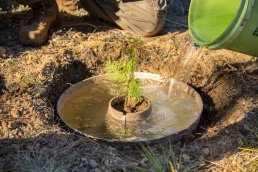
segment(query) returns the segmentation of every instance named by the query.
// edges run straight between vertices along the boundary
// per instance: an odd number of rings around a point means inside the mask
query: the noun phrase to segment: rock
[[[140,165],[144,167],[147,167],[147,162],[148,162],[147,158],[143,158],[140,162]]]
[[[123,167],[124,169],[123,164],[123,160],[121,158],[117,157],[113,160],[113,168],[117,171],[123,171]]]
[[[208,156],[210,153],[210,149],[207,147],[203,148],[202,149],[202,154],[206,156]]]
[[[183,154],[182,157],[184,161],[185,162],[189,162],[190,161],[190,157],[186,154]]]
[[[244,143],[240,137],[239,139],[238,137],[237,142],[239,146],[243,146],[244,144]]]
[[[6,49],[2,47],[0,47],[0,57],[5,57],[6,55]]]
[[[94,172],[102,172],[99,168],[95,168],[97,169],[94,169]]]
[[[121,166],[123,162],[123,160],[121,158],[117,157],[116,157],[114,161],[113,161],[115,166]]]
[[[91,168],[95,168],[99,166],[99,165],[96,161],[92,159],[92,160],[89,161],[89,166],[90,164]]]
[[[81,159],[82,162],[87,162],[87,159],[83,157]]]
[[[16,134],[17,135],[21,137],[23,136],[24,132],[20,129],[19,129]]]
[[[28,114],[29,112],[25,110],[24,110],[20,112],[22,116],[24,116]]]

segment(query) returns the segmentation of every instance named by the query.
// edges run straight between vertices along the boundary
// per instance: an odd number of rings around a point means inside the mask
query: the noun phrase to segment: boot
[[[53,1],[47,0],[49,1],[43,1],[39,3],[31,5],[30,5],[34,11],[34,15],[33,20],[30,24],[22,26],[22,27],[19,33],[19,40],[21,44],[26,45],[37,46],[46,43],[48,36],[49,29],[56,25],[59,21],[57,4],[56,4],[54,0]]]
[[[59,11],[62,12],[71,12],[77,10],[78,8],[77,0],[56,0],[56,2],[58,6]]]

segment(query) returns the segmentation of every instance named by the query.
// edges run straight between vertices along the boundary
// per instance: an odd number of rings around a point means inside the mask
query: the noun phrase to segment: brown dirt
[[[104,73],[103,65],[106,60],[117,60],[120,56],[120,50],[126,39],[135,35],[118,29],[114,26],[99,20],[82,17],[85,13],[81,11],[74,15],[62,14],[62,23],[59,27],[52,29],[48,44],[40,47],[24,47],[19,44],[17,37],[18,30],[22,22],[30,17],[31,11],[17,11],[7,12],[1,11],[0,18],[4,18],[5,25],[0,25],[0,152],[0,170],[19,170],[22,166],[21,155],[26,155],[33,158],[43,153],[50,159],[69,165],[69,171],[101,171],[105,170],[129,171],[128,165],[133,165],[148,168],[152,167],[144,162],[144,158],[138,150],[131,147],[123,147],[101,144],[63,129],[56,120],[55,105],[60,94],[71,85],[86,78]],[[212,51],[202,48],[198,59],[191,59],[187,67],[191,75],[188,84],[192,85],[200,94],[204,103],[204,111],[198,129],[190,136],[184,140],[172,144],[168,142],[153,146],[152,148],[159,156],[165,149],[169,154],[171,150],[179,157],[183,157],[182,164],[186,166],[190,164],[198,166],[195,171],[257,171],[258,123],[258,59],[253,57],[225,50]],[[166,76],[172,76],[172,70],[182,62],[182,52],[186,51],[184,46],[190,42],[188,33],[185,29],[168,22],[160,35],[156,37],[143,39],[143,44],[139,49],[139,55],[140,63],[138,69],[140,71],[156,73]],[[173,16],[170,20],[186,21],[186,16]],[[241,148],[249,148],[256,151],[250,151]]]
[[[144,98],[142,101],[138,102],[136,100],[132,99],[126,102],[125,98],[123,97],[119,97],[121,98],[117,100],[113,105],[114,108],[119,111],[125,113],[134,113],[146,110],[147,109],[149,104],[148,105],[148,101]]]

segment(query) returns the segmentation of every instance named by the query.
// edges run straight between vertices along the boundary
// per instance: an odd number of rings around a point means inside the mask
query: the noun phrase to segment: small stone
[[[143,158],[140,162],[140,165],[144,167],[147,167],[147,160],[148,162],[147,158]]]
[[[6,49],[2,47],[0,47],[0,56],[5,57],[6,53]]]
[[[108,148],[110,152],[116,152],[116,148],[109,146]]]
[[[190,157],[186,154],[183,154],[182,157],[184,161],[185,162],[189,162],[190,161]]]
[[[244,143],[240,137],[239,139],[238,137],[237,142],[239,146],[243,146],[244,144]]]
[[[123,160],[121,158],[117,157],[113,160],[113,167],[118,171],[124,170],[123,169]]]
[[[16,134],[17,135],[21,137],[23,136],[23,134],[22,130],[18,130]]]
[[[91,168],[95,168],[99,165],[98,164],[95,160],[91,160],[90,159],[89,164],[91,167]]]
[[[102,171],[98,168],[94,169],[94,172],[100,172]]]
[[[202,153],[206,156],[208,156],[210,153],[210,149],[206,147],[202,149]]]
[[[81,158],[82,163],[83,162],[87,162],[87,159],[83,157],[84,158]]]
[[[28,111],[24,110],[20,112],[23,116],[27,115],[28,113]]]
[[[123,160],[121,158],[117,157],[117,159],[116,157],[114,161],[113,161],[115,166],[118,166],[122,164],[123,162]]]

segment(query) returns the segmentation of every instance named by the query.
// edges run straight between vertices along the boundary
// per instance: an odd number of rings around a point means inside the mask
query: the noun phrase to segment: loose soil
[[[116,60],[120,58],[120,51],[127,39],[136,36],[103,21],[89,18],[82,9],[73,14],[61,14],[62,24],[51,30],[49,42],[45,45],[40,47],[24,47],[19,44],[17,36],[21,24],[31,18],[32,12],[25,8],[20,8],[8,12],[0,11],[0,136],[0,171],[21,171],[26,165],[26,160],[30,159],[53,163],[62,164],[67,167],[67,171],[136,171],[129,167],[142,167],[149,171],[153,168],[143,155],[141,150],[128,146],[102,144],[69,131],[57,120],[55,108],[57,100],[61,93],[70,86],[86,78],[104,73],[104,64],[106,60]],[[191,59],[189,63],[191,75],[189,82],[200,94],[204,103],[204,109],[198,129],[185,139],[174,143],[166,142],[151,146],[156,155],[162,159],[163,152],[176,156],[182,167],[195,166],[194,171],[257,171],[258,157],[257,149],[258,145],[258,58],[241,54],[226,50],[211,51],[203,48],[197,61]],[[171,72],[180,59],[185,46],[191,40],[186,29],[168,21],[163,30],[158,36],[150,38],[142,38],[143,43],[138,49],[140,62],[138,71],[155,73],[171,77]],[[187,24],[187,15],[175,16],[169,13],[168,20]]]
[[[117,110],[124,113],[133,113],[143,111],[147,109],[148,105],[148,101],[144,98],[142,101],[138,102],[132,99],[133,100],[129,100],[126,104],[125,102],[125,98],[124,97],[119,101],[117,101],[117,102],[113,104],[113,107]]]

